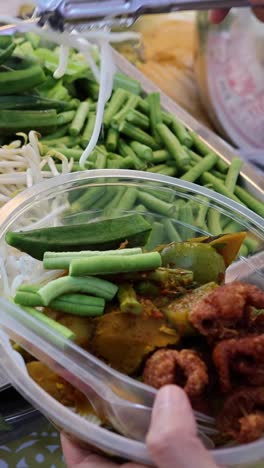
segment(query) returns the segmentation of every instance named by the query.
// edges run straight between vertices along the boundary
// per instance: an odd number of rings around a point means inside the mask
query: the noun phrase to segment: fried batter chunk
[[[245,384],[256,386],[264,385],[264,334],[254,336],[249,336],[242,338],[236,338],[222,341],[217,344],[213,352],[213,360],[218,372],[222,391],[227,393],[233,386],[233,382],[237,382],[239,378],[243,378],[243,384]]]
[[[242,387],[231,394],[226,399],[221,412],[218,418],[218,426],[220,430],[233,438],[240,443],[248,443],[256,440],[261,437],[264,431],[264,387],[253,388],[247,387]]]
[[[157,388],[161,387],[168,384],[176,384],[184,388],[189,397],[196,397],[202,394],[208,382],[208,374],[206,365],[195,351],[186,349],[180,351],[165,349],[157,350],[147,361],[143,373],[143,380],[145,383]]]
[[[232,282],[216,289],[212,292],[196,303],[191,312],[189,318],[194,327],[196,328],[211,341],[214,339],[222,339],[235,337],[248,331],[251,325],[251,307],[260,308],[264,308],[264,292],[260,289],[253,285],[239,282]]]

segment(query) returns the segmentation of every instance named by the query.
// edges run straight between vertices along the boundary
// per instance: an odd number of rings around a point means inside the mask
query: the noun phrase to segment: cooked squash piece
[[[54,311],[48,308],[44,310],[47,315],[66,327],[73,331],[76,336],[74,342],[81,347],[85,349],[88,349],[91,339],[93,332],[94,326],[94,322],[92,318],[82,317],[77,316],[70,314],[66,314],[59,312]]]
[[[71,384],[58,375],[42,362],[34,361],[27,364],[27,369],[30,377],[50,395],[55,399],[61,403],[66,406],[73,407],[82,407],[87,404],[87,400],[83,393],[74,388]]]
[[[179,335],[167,326],[166,321],[162,318],[157,318],[143,314],[138,316],[119,312],[113,312],[96,319],[97,324],[95,333],[91,343],[93,351],[100,357],[113,367],[121,372],[129,375],[135,372],[139,367],[145,357],[156,348],[164,347],[175,344],[179,341]]]

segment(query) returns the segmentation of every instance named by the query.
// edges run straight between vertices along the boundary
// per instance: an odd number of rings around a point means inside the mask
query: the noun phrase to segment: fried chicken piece
[[[247,387],[242,387],[231,394],[226,399],[221,412],[218,418],[218,426],[220,430],[233,438],[240,443],[248,443],[256,440],[261,437],[264,431],[264,387],[253,388]]]
[[[190,314],[189,318],[194,327],[198,329],[202,335],[205,335],[209,340],[231,338],[237,336],[250,329],[251,323],[251,307],[260,308],[264,308],[264,292],[260,289],[253,285],[239,282],[232,282],[216,289],[198,302],[194,306]]]
[[[222,391],[226,392],[230,391],[233,386],[233,381],[236,382],[239,377],[243,379],[243,383],[254,386],[264,385],[264,334],[260,335],[254,336],[249,336],[242,338],[238,338],[220,341],[216,346],[213,352],[213,360],[218,373]]]
[[[181,351],[165,349],[157,350],[147,361],[143,373],[143,381],[148,384],[156,388],[159,388],[167,384],[176,384],[184,388],[189,397],[197,397],[202,394],[208,382],[208,374],[206,365],[195,351],[186,349]]]

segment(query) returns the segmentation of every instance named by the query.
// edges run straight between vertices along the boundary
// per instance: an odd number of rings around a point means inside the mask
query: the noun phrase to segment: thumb
[[[204,447],[197,434],[195,421],[189,401],[184,391],[177,386],[171,385],[162,388],[158,394],[153,408],[151,424],[147,438],[147,443],[148,449],[156,465],[160,468],[199,468],[218,468],[209,453]]]

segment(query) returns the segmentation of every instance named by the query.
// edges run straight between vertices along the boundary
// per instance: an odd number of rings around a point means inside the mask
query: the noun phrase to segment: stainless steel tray
[[[114,50],[113,52],[117,67],[124,73],[140,82],[144,91],[147,92],[153,92],[158,91],[161,96],[161,102],[164,109],[174,114],[187,128],[196,132],[204,142],[226,162],[230,163],[234,157],[239,157],[234,148],[213,132],[194,118],[186,111],[164,93],[150,80],[140,71],[119,53]],[[264,174],[263,177],[248,164],[244,163],[241,175],[243,186],[260,200],[264,201]]]

